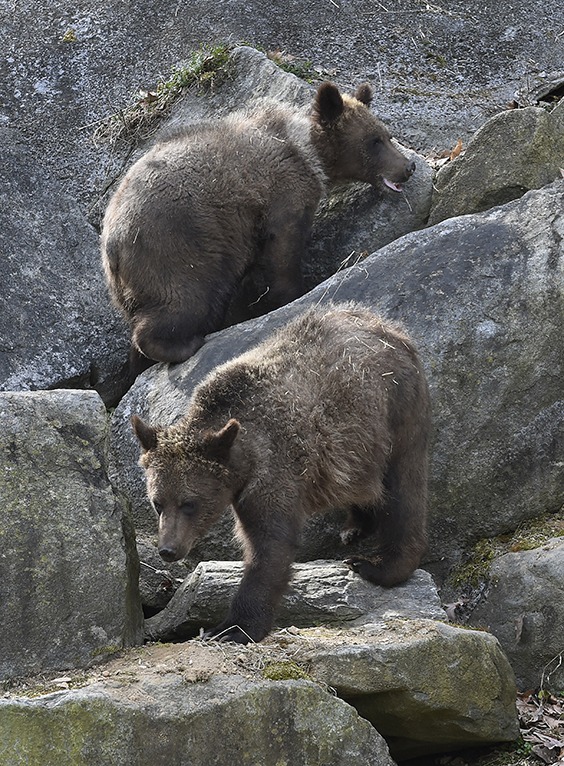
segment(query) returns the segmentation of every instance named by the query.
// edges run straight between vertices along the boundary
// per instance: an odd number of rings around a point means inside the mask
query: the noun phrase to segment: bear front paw
[[[377,584],[382,584],[383,576],[382,567],[364,558],[355,556],[344,559],[344,563],[354,572],[364,579]]]

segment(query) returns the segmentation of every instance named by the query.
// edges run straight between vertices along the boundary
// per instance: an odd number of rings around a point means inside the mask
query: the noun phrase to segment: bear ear
[[[205,457],[213,461],[221,463],[227,463],[231,448],[240,431],[240,423],[232,417],[223,428],[218,431],[207,431],[203,437],[203,445]]]
[[[372,89],[369,83],[364,83],[359,85],[354,96],[354,98],[369,107],[372,101],[373,95]]]
[[[134,414],[131,418],[132,427],[144,451],[148,451],[157,448],[157,430],[144,422],[138,415]]]
[[[343,99],[336,85],[329,82],[324,82],[319,86],[314,103],[314,115],[317,121],[321,124],[330,124],[336,121],[342,115],[344,108]]]

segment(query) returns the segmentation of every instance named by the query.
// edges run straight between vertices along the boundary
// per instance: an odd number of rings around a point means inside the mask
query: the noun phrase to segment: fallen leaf
[[[450,153],[449,158],[451,161],[458,157],[461,153],[463,148],[462,140],[458,139],[457,143],[453,150]]]

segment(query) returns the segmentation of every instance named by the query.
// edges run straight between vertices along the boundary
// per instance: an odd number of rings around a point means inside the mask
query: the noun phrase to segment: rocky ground
[[[295,640],[302,640],[305,645],[323,632],[323,628],[306,629],[288,628],[274,633],[261,643],[244,646],[197,639],[179,644],[151,643],[124,653],[102,664],[86,670],[47,674],[4,684],[4,696],[16,695],[33,697],[63,690],[74,689],[99,682],[129,684],[142,678],[146,681],[166,674],[180,674],[184,682],[189,684],[209,681],[213,676],[236,675],[251,680],[269,679],[274,680],[310,678],[307,665],[296,652]],[[561,763],[564,756],[564,695],[524,692],[519,694],[517,701],[522,740],[515,744],[426,757],[409,761],[410,766],[541,766],[547,764]]]

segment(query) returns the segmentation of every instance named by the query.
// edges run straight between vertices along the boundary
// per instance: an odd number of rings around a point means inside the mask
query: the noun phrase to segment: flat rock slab
[[[294,565],[290,588],[283,598],[277,618],[277,625],[281,627],[297,626],[302,627],[334,623],[359,625],[393,617],[423,617],[433,619],[445,619],[445,614],[430,574],[418,569],[406,583],[389,589],[374,585],[362,579],[341,562],[319,561]],[[243,570],[243,563],[230,561],[221,562],[209,561],[200,563],[192,574],[188,576],[162,611],[145,622],[146,635],[153,640],[168,640],[196,636],[201,628],[207,629],[222,621],[241,578]]]

